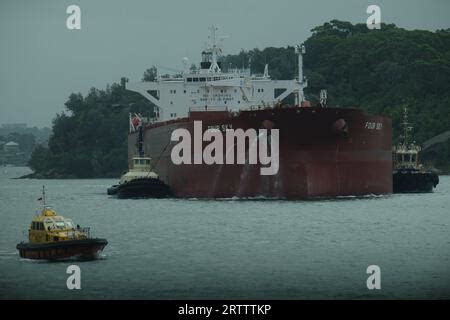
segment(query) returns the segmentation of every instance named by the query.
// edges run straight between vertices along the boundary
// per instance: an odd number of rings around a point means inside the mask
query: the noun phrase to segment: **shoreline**
[[[90,177],[78,177],[70,175],[65,175],[53,173],[52,174],[44,173],[46,174],[32,172],[28,174],[17,177],[9,178],[12,179],[25,179],[46,180],[55,180],[59,179],[64,180],[76,180],[83,179],[81,180],[96,179],[118,179],[119,176],[114,175],[114,176]],[[437,172],[438,176],[450,176],[450,172]]]

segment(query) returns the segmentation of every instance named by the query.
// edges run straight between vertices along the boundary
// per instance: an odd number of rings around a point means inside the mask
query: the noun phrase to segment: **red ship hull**
[[[281,108],[247,111],[243,111],[237,114],[226,112],[192,112],[188,118],[149,125],[145,128],[144,139],[145,152],[152,158],[154,170],[164,182],[168,184],[176,197],[201,198],[263,197],[272,198],[301,199],[309,198],[392,193],[392,121],[387,117],[368,115],[359,109],[285,107]],[[211,164],[186,164],[174,165],[171,159],[171,151],[176,142],[170,142],[171,133],[178,128],[185,128],[193,135],[194,120],[202,120],[203,132],[210,126],[222,126],[235,129],[279,129],[279,169],[276,175],[260,175],[260,164]],[[135,155],[136,145],[136,133],[129,134],[128,147],[129,161]],[[210,142],[203,142],[204,147]]]

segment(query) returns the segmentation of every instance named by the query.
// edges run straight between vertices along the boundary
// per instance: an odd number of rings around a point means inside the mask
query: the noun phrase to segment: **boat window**
[[[197,78],[193,78],[193,82],[198,82],[200,80]]]
[[[411,156],[411,161],[414,162],[416,161],[416,156],[417,155],[413,154]]]
[[[70,229],[74,229],[74,225],[72,221],[71,220],[67,220],[65,221],[66,227],[66,228]]]
[[[139,159],[135,159],[134,162],[134,164],[137,164],[135,165],[139,164]]]
[[[147,160],[145,161],[148,166],[150,164],[150,160]]]
[[[55,221],[55,226],[59,229],[65,229],[66,225],[65,226],[65,222],[61,221],[57,221],[56,223]]]
[[[206,80],[206,78],[202,78],[204,77],[200,78],[200,82],[205,82]]]
[[[187,78],[187,82],[192,82],[192,78]]]

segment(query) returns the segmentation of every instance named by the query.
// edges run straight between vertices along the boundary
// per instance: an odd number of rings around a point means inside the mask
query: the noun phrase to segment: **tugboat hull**
[[[115,185],[111,186],[111,187],[107,189],[107,194],[110,195],[116,195],[118,191],[119,185]]]
[[[108,243],[106,239],[87,239],[83,240],[72,240],[40,244],[24,243],[19,243],[16,247],[19,251],[21,258],[47,260],[62,260],[71,258],[88,259],[95,259]]]
[[[393,193],[425,193],[432,192],[439,182],[439,178],[438,175],[432,172],[423,172],[416,170],[399,170],[393,172]]]
[[[135,179],[119,185],[116,192],[118,198],[164,198],[173,196],[172,192],[168,185],[158,179],[150,178],[143,178],[141,179]]]

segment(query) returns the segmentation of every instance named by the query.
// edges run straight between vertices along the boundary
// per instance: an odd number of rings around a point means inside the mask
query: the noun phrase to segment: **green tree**
[[[155,81],[157,78],[157,70],[156,66],[152,66],[152,67],[146,70],[143,75],[142,80],[143,81]]]

